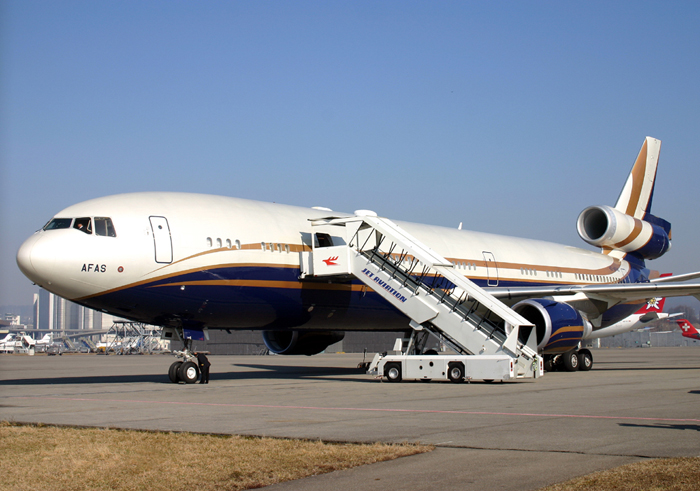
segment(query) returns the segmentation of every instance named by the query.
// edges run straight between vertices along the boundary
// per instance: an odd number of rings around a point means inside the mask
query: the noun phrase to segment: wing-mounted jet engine
[[[273,353],[283,355],[305,355],[309,356],[321,353],[329,346],[342,340],[345,333],[342,331],[265,331],[263,333],[263,340],[267,348]]]
[[[530,299],[519,302],[511,308],[535,325],[538,351],[544,353],[563,353],[575,349],[580,341],[592,331],[592,325],[579,311],[567,304],[545,299]],[[526,342],[531,333],[522,330],[519,335],[521,342]]]
[[[579,343],[592,332],[593,327],[586,317],[573,307],[565,303],[540,298],[523,300],[511,308],[534,325],[538,352],[544,356],[544,367],[546,371],[552,371],[555,364],[563,366],[566,371],[589,370],[592,366],[592,355],[589,350],[585,349],[578,350]],[[521,342],[525,342],[533,334],[529,331],[521,330],[519,336]]]

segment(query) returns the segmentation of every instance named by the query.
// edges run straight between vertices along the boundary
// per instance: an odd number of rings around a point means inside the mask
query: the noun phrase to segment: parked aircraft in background
[[[16,344],[16,334],[12,333],[8,333],[0,342],[0,352],[8,353],[9,352],[14,352]]]
[[[38,346],[47,346],[51,344],[52,344],[53,340],[52,341],[53,335],[50,333],[46,333],[41,339],[37,340],[35,344]]]
[[[666,298],[652,298],[635,313],[622,320],[610,326],[597,330],[591,332],[590,336],[584,339],[594,339],[601,338],[652,327],[658,321],[683,315],[679,313],[670,314],[663,312]]]
[[[683,319],[677,319],[677,323],[682,332],[682,337],[687,337],[693,339],[700,340],[700,334],[690,321]]]
[[[0,352],[9,353],[13,353],[22,349],[28,349],[36,345],[36,341],[30,337],[24,332],[20,332],[18,333],[9,333],[4,339],[0,341]]]
[[[44,227],[26,240],[17,253],[18,266],[29,279],[47,290],[82,305],[139,322],[163,326],[177,339],[204,339],[210,329],[261,329],[267,347],[276,354],[316,354],[343,338],[345,330],[386,331],[409,330],[409,319],[377,292],[383,288],[401,300],[403,293],[389,285],[348,274],[319,278],[310,265],[323,262],[329,269],[342,262],[336,251],[340,245],[358,251],[368,242],[358,242],[363,216],[373,216],[366,210],[350,214],[217,196],[156,192],[108,196],[73,205],[56,214]],[[567,371],[579,369],[578,343],[632,315],[651,298],[700,294],[700,283],[680,283],[698,277],[698,273],[654,279],[645,262],[663,256],[671,247],[671,224],[650,214],[661,141],[647,136],[615,206],[590,206],[580,214],[577,224],[579,235],[589,244],[601,248],[601,253],[546,242],[403,222],[390,222],[406,237],[424,244],[446,261],[446,265],[481,288],[494,302],[508,305],[514,314],[535,326],[518,330],[518,341],[532,345],[549,360],[559,354]],[[382,254],[397,267],[408,263],[414,279],[424,286],[448,292],[454,285],[421,273],[411,249],[387,250],[378,234],[373,253]],[[357,231],[335,225],[338,218],[358,218]],[[192,377],[171,368],[171,377],[192,382]],[[507,334],[513,327],[502,321],[497,328]],[[410,324],[415,330],[432,323],[423,320]]]

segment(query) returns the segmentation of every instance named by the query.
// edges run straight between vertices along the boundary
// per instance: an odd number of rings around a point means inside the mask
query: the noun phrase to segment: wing
[[[700,300],[700,283],[658,282],[651,283],[619,284],[603,285],[575,285],[551,287],[539,287],[489,288],[488,292],[500,300],[508,303],[512,303],[529,298],[556,297],[556,301],[574,304],[579,308],[587,303],[591,306],[582,309],[590,315],[600,314],[617,304],[645,300],[656,297],[694,296]]]

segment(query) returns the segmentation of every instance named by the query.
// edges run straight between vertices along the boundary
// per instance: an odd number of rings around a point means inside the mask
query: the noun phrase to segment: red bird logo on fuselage
[[[336,265],[337,265],[338,256],[334,256],[327,259],[322,260],[327,266]]]

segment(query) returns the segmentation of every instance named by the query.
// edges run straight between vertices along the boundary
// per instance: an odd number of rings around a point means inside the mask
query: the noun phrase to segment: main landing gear
[[[586,348],[578,350],[574,349],[563,354],[551,355],[544,354],[544,365],[545,371],[566,371],[570,372],[579,371],[590,371],[593,365],[593,358],[591,352]]]
[[[191,350],[191,339],[184,339],[184,347],[182,351],[173,351],[174,355],[182,359],[173,363],[170,367],[168,373],[169,378],[172,383],[176,383],[183,382],[187,384],[191,384],[196,383],[199,377],[199,371],[197,363],[197,358]]]

